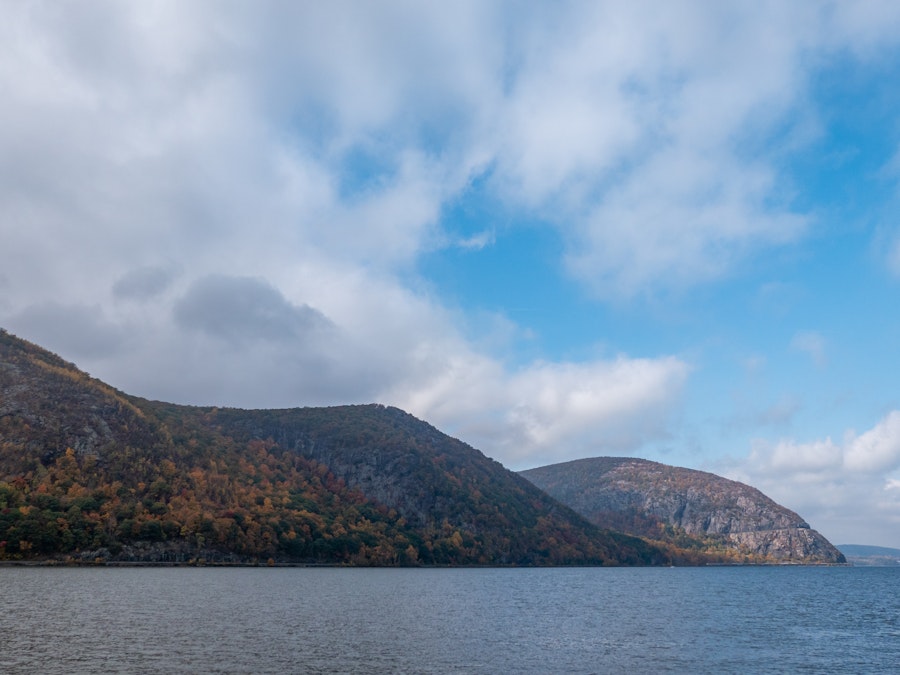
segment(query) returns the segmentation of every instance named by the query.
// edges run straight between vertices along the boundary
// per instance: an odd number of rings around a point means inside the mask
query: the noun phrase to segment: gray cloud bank
[[[256,341],[291,341],[301,350],[309,335],[319,329],[324,329],[329,324],[322,314],[306,305],[297,307],[288,301],[275,288],[258,279],[229,277],[221,275],[213,275],[195,281],[184,295],[175,304],[173,313],[176,325],[181,328],[200,331],[212,337],[239,344]]]

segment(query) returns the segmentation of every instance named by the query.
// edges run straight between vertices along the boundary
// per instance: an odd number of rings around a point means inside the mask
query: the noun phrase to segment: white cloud
[[[267,406],[384,400],[440,423],[501,459],[529,464],[607,451],[630,452],[646,440],[664,438],[690,367],[668,356],[509,366],[464,336],[459,318],[409,280],[421,253],[439,245],[486,245],[480,234],[462,243],[441,231],[441,210],[481,175],[489,195],[556,227],[568,243],[570,269],[586,286],[605,298],[689,286],[725,275],[755,251],[795,240],[814,224],[793,210],[773,152],[762,149],[776,127],[790,141],[804,132],[780,128],[786,113],[806,105],[804,90],[818,55],[863,41],[870,45],[897,39],[892,3],[832,7],[795,3],[744,4],[571,2],[519,6],[473,1],[447,3],[396,2],[262,3],[22,3],[8,6],[0,30],[0,88],[4,93],[4,123],[0,128],[0,323],[65,354],[129,392],[185,401]],[[892,452],[887,441],[862,436],[850,463],[877,464]],[[231,294],[208,280],[239,280]]]
[[[880,423],[870,430],[857,437],[851,436],[845,444],[844,458],[844,466],[847,470],[857,472],[877,472],[895,469],[900,467],[900,411],[892,411]]]
[[[790,439],[773,443],[758,441],[747,458],[719,465],[716,469],[728,476],[755,486],[776,500],[801,514],[835,543],[869,543],[896,546],[900,544],[897,534],[900,523],[900,497],[897,493],[900,467],[900,410],[890,412],[873,427],[860,435],[849,429],[839,443],[830,438],[801,443]]]
[[[759,441],[749,459],[752,464],[776,471],[786,471],[798,474],[813,474],[819,472],[839,472],[843,474],[878,475],[900,468],[900,411],[892,411],[870,430],[858,435],[853,430],[847,430],[841,443],[836,443],[830,438],[803,443],[783,439],[773,445]]]
[[[765,6],[633,3],[626,6],[597,3],[588,6],[568,5],[529,41],[522,39],[523,61],[508,102],[510,120],[499,160],[515,198],[543,207],[568,233],[572,248],[569,261],[572,272],[602,297],[622,297],[663,288],[689,286],[725,275],[750,252],[796,239],[807,227],[806,217],[791,212],[771,157],[761,151],[762,141],[787,112],[803,103],[802,54],[824,19],[800,4],[771,3]]]
[[[771,448],[762,448],[757,452],[768,453],[768,463],[772,469],[803,474],[813,473],[826,469],[835,469],[841,466],[843,453],[842,448],[834,444],[830,437],[825,440],[799,444],[788,441],[780,441]]]
[[[743,165],[739,170],[733,158],[714,160],[692,156],[692,151],[683,156],[665,151],[647,162],[593,210],[584,223],[578,241],[583,246],[569,255],[570,269],[604,297],[629,297],[639,293],[674,287],[679,289],[727,275],[746,253],[764,245],[785,243],[797,237],[805,227],[804,218],[788,213],[768,213],[760,207],[769,191],[766,187],[774,178],[761,166],[755,176],[753,169]]]
[[[147,7],[100,4],[84,9],[32,5],[11,9],[3,31],[6,57],[0,63],[8,124],[1,134],[4,219],[21,224],[8,249],[47,248],[48,229],[57,247],[52,278],[72,278],[72,268],[58,261],[106,242],[104,247],[147,267],[175,245],[198,256],[244,244],[242,233],[252,229],[258,256],[291,244],[388,267],[407,263],[435,240],[441,204],[464,188],[471,176],[492,165],[492,184],[514,204],[532,204],[563,231],[570,244],[570,270],[597,293],[607,297],[695,284],[722,276],[757,249],[794,240],[810,226],[805,217],[792,211],[772,154],[760,148],[789,112],[803,106],[811,55],[862,41],[885,42],[896,13],[888,4],[826,10],[801,3],[714,6],[691,3],[562,3],[549,12],[537,4],[519,12],[491,3],[380,3],[377,9],[358,3],[240,8],[163,2]],[[362,156],[379,162],[374,181],[342,193]],[[258,275],[258,269],[226,270]]]
[[[211,276],[189,284],[172,301],[160,300],[168,319],[146,318],[145,311],[118,314],[118,325],[101,316],[96,322],[82,307],[62,307],[10,317],[11,330],[77,358],[79,366],[129,392],[175,402],[256,407],[283,407],[377,401],[399,406],[471,444],[514,469],[596,454],[628,454],[647,442],[666,436],[690,367],[677,358],[599,360],[582,363],[537,363],[512,369],[468,343],[458,331],[456,317],[393,284],[361,274],[336,284],[339,275],[324,272],[318,282],[330,289],[322,294],[310,289],[321,301],[314,310],[298,299],[289,300],[263,279]],[[112,335],[122,340],[128,335],[127,349],[108,343]]]
[[[481,250],[495,243],[496,239],[496,234],[492,231],[483,231],[466,238],[462,238],[456,242],[456,246],[463,249],[476,250]]]
[[[523,468],[590,455],[632,453],[643,443],[665,436],[671,416],[678,404],[689,367],[682,361],[674,358],[652,359],[619,359],[584,363],[538,363],[516,372],[508,372],[496,363],[473,354],[467,358],[458,356],[428,368],[428,372],[437,374],[408,393],[399,392],[395,395],[408,409],[440,424],[515,468]]]

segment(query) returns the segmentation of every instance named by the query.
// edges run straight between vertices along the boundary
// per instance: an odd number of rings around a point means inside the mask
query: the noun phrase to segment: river
[[[825,673],[893,672],[900,663],[900,568],[786,567],[461,569],[0,567],[0,673],[385,673]]]

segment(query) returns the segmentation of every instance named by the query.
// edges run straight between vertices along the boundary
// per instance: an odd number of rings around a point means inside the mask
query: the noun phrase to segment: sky
[[[623,454],[713,472],[751,484],[798,513],[833,542],[900,547],[900,4],[890,0],[709,2],[348,1],[316,2],[9,2],[0,9],[0,327],[56,352],[93,375],[131,394],[178,403],[263,408],[378,402],[398,406],[516,470],[585,457]]]

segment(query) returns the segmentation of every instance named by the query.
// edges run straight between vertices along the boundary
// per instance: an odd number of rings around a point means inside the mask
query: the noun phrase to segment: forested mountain
[[[844,555],[795,513],[779,505],[755,488],[710,473],[671,466],[637,458],[599,457],[579,460],[527,470],[520,473],[552,496],[576,510],[595,524],[647,538],[683,556],[693,550],[702,559],[711,557],[723,561],[829,563],[845,563]]]
[[[0,330],[0,559],[191,561],[280,561],[365,565],[430,564],[657,564],[669,561],[666,553],[641,539],[600,529],[480,452],[397,409],[377,405],[281,410],[242,410],[179,406],[131,397],[91,377],[47,351]]]

